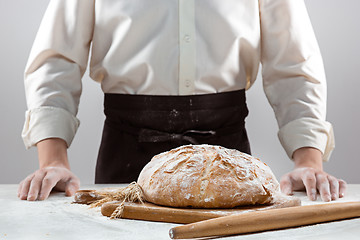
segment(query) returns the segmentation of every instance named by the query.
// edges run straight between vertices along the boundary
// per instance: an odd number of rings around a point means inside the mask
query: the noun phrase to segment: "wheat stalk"
[[[119,189],[115,191],[108,192],[103,194],[105,197],[95,202],[90,205],[90,208],[99,207],[108,202],[115,201],[121,201],[121,203],[115,210],[112,214],[110,218],[113,219],[117,218],[121,218],[121,217],[123,213],[125,202],[137,202],[144,203],[144,197],[143,192],[140,186],[137,182],[132,182],[127,186]]]

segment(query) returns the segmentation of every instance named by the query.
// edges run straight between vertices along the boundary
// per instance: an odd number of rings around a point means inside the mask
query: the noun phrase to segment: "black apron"
[[[248,110],[246,105],[245,90],[212,94],[184,96],[161,96],[117,94],[105,94],[104,105],[104,110],[106,117],[96,168],[95,183],[128,183],[136,180],[141,170],[151,159],[155,155],[182,145],[193,144],[206,144],[217,145],[238,150],[250,154],[250,148],[245,126],[245,119],[248,114]]]

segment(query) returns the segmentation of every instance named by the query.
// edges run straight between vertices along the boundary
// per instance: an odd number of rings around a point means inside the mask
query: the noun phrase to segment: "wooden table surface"
[[[86,239],[96,239],[153,240],[170,239],[168,233],[170,228],[179,225],[175,224],[122,219],[111,220],[101,215],[99,209],[89,209],[86,205],[71,204],[73,197],[65,197],[63,193],[53,193],[48,200],[31,202],[26,201],[22,201],[17,198],[17,185],[0,184],[0,239],[24,239],[28,240],[35,239],[57,239],[61,240]],[[304,239],[309,240],[317,240],[360,239],[360,218],[345,220],[302,227],[251,234],[226,237],[220,239],[259,240],[266,240],[270,239],[283,240],[287,239],[296,240]],[[347,194],[344,198],[340,199],[336,202],[360,201],[360,184],[349,184]],[[302,199],[302,205],[322,204],[320,200],[313,202],[309,201],[303,192],[298,192],[294,194]],[[80,189],[100,189],[106,187],[122,186],[120,185],[85,185]]]

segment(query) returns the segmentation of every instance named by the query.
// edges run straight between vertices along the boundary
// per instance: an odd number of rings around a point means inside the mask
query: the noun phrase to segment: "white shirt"
[[[260,63],[262,64],[262,71],[264,90],[269,101],[274,110],[279,126],[279,139],[290,158],[296,149],[308,146],[321,150],[326,161],[335,145],[331,124],[326,121],[326,82],[321,54],[303,0],[97,0],[51,0],[36,37],[25,72],[25,85],[28,107],[25,124],[22,135],[27,149],[41,140],[52,137],[62,138],[70,145],[80,123],[76,117],[81,91],[81,79],[87,67],[90,52],[90,77],[100,83],[104,93],[148,94],[153,95],[188,95],[224,92],[250,88],[255,81]]]

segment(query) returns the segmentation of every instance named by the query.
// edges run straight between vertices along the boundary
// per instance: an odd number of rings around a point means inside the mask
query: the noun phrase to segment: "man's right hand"
[[[22,200],[27,200],[31,201],[40,200],[45,200],[53,189],[59,191],[64,191],[67,196],[71,196],[79,189],[80,183],[79,179],[71,172],[67,157],[67,146],[64,140],[57,138],[51,138],[41,141],[37,144],[40,169],[31,174],[20,183],[18,190],[18,197]]]
[[[39,200],[43,200],[47,199],[52,189],[59,191],[64,191],[67,196],[71,196],[79,189],[80,183],[79,179],[74,175],[71,171],[64,167],[46,167],[38,170],[27,177],[20,183],[18,190],[18,197],[22,200],[27,200],[32,201]]]

